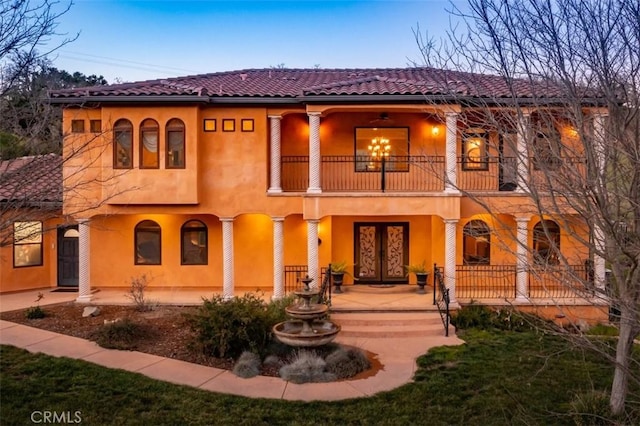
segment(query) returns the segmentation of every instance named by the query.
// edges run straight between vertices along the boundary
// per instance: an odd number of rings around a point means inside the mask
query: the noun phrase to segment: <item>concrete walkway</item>
[[[265,398],[308,401],[321,400],[338,400],[371,396],[379,392],[391,390],[412,381],[416,366],[415,359],[433,347],[447,345],[458,345],[464,343],[453,334],[448,337],[441,336],[410,338],[336,338],[338,343],[359,347],[375,354],[383,367],[373,375],[359,379],[328,383],[293,384],[278,378],[260,376],[248,379],[239,378],[229,371],[133,351],[125,351],[105,349],[90,341],[5,321],[0,321],[0,344],[11,345],[25,349],[31,352],[79,359],[107,367],[139,373],[155,379],[211,391],[255,398]],[[34,291],[0,296],[0,311],[6,311],[25,308],[35,305]],[[41,305],[75,300],[76,293],[47,293]]]

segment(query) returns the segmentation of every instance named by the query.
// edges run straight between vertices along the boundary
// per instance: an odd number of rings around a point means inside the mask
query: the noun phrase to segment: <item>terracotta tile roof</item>
[[[62,191],[63,185],[61,157],[55,154],[44,155],[23,157],[0,162],[0,202],[11,202],[16,201],[25,202],[30,204],[47,202],[62,203]]]
[[[361,69],[250,69],[112,85],[50,91],[50,98],[64,104],[64,99],[99,97],[103,101],[112,98],[130,98],[160,96],[183,96],[215,98],[244,97],[289,98],[293,101],[303,97],[309,102],[314,96],[325,95],[331,96],[350,95],[455,95],[472,98],[512,98],[512,90],[502,77],[443,70],[425,67],[407,68]],[[540,82],[533,84],[527,81],[518,80],[511,83],[518,98],[534,97],[559,98],[563,92],[558,87]]]

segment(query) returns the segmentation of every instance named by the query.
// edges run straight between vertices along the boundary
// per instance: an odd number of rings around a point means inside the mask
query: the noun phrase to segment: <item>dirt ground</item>
[[[151,329],[156,331],[147,339],[142,339],[136,342],[135,350],[164,357],[176,359],[224,369],[233,369],[233,359],[223,359],[207,356],[192,348],[193,335],[186,323],[185,314],[195,311],[195,307],[160,306],[149,312],[137,312],[133,306],[100,306],[100,315],[93,317],[82,317],[84,306],[70,302],[64,304],[45,306],[41,308],[48,314],[44,319],[26,319],[26,310],[11,311],[0,314],[1,319],[68,335],[90,340],[93,333],[108,321],[128,318],[138,323],[149,325]],[[273,375],[273,372],[266,371],[262,374]]]

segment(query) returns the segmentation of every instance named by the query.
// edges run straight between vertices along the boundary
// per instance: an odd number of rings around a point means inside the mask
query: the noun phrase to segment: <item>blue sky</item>
[[[449,0],[388,0],[366,1],[329,0],[319,1],[220,1],[208,0],[175,2],[171,1],[76,0],[69,12],[61,18],[58,30],[69,34],[81,33],[77,40],[59,50],[53,57],[55,67],[71,72],[79,71],[85,74],[101,74],[111,83],[117,80],[133,81],[210,72],[277,66],[311,68],[317,65],[327,68],[376,67],[401,67],[420,57],[412,32],[417,24],[434,36],[444,36],[449,26],[449,16],[446,10],[452,8]]]

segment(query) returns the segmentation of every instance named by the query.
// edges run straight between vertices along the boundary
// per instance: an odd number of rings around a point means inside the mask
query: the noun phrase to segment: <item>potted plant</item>
[[[424,288],[427,282],[428,277],[430,272],[426,267],[426,263],[424,260],[419,264],[415,264],[405,265],[405,267],[407,274],[414,273],[416,276],[418,288],[418,294],[425,294],[425,290]]]
[[[347,270],[347,261],[340,261],[338,262],[332,262],[330,266],[331,266],[331,274],[334,286],[334,292],[340,294],[338,293],[342,293],[341,286],[343,283],[343,279],[345,274],[349,274]]]

